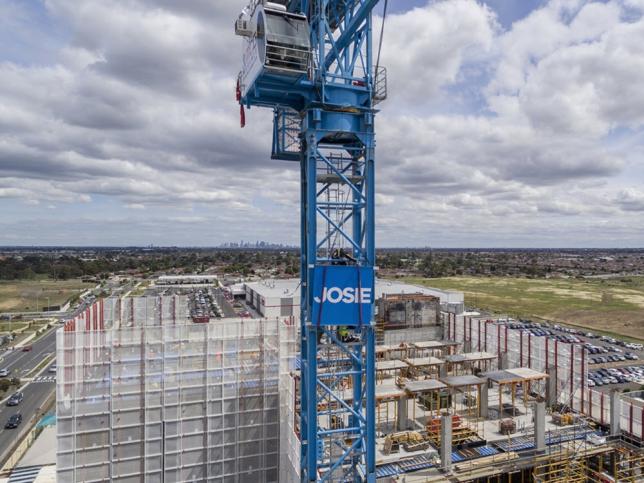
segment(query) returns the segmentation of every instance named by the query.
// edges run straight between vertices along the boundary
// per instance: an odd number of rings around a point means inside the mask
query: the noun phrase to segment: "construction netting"
[[[280,382],[280,395],[284,403],[281,407],[280,450],[280,477],[279,481],[282,483],[298,483],[301,481],[300,474],[301,443],[298,430],[299,422],[299,415],[296,409],[297,381],[297,376],[295,371],[282,374]]]
[[[143,297],[101,302],[87,314],[68,323],[57,335],[57,382],[58,480],[68,482],[113,481],[150,481],[279,482],[281,404],[289,402],[280,392],[280,373],[293,367],[297,348],[295,327],[278,320],[222,319],[210,324],[189,323],[184,298]]]

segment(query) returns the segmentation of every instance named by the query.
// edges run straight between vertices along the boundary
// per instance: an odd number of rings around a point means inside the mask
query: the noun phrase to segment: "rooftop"
[[[180,275],[162,275],[157,278],[160,282],[172,280],[210,280],[217,279],[217,276],[213,274],[209,275],[185,274]]]
[[[464,302],[464,296],[462,292],[442,290],[415,285],[402,282],[383,279],[376,279],[375,299],[381,298],[383,294],[417,294],[430,295],[439,297],[441,303],[460,304]],[[284,297],[291,297],[294,295],[299,295],[300,279],[268,279],[255,282],[247,282],[246,286],[257,292],[262,296],[267,298]]]

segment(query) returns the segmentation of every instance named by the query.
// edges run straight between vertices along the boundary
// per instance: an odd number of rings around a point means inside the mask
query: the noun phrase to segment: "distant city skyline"
[[[644,247],[644,61],[640,52],[644,29],[642,0],[526,0],[521,2],[460,0],[415,1],[390,3],[381,63],[388,68],[389,96],[377,118],[377,242],[380,247],[422,246],[547,248],[554,247]],[[231,26],[245,1],[181,1],[54,0],[40,1],[4,0],[0,10],[0,245],[111,246],[217,246],[240,239],[299,246],[299,171],[296,163],[270,161],[272,113],[256,109],[246,112],[247,127],[242,131],[233,86],[241,64],[241,45]]]

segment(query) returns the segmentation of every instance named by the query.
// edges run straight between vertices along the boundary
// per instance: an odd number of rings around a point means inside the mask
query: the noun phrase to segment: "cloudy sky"
[[[394,0],[387,21],[382,63],[389,68],[390,96],[377,119],[378,239],[379,246],[487,247],[644,247],[644,0],[448,0],[442,1]],[[271,112],[254,109],[247,113],[247,129],[240,130],[233,81],[240,67],[241,45],[231,26],[244,0],[1,0],[0,5],[0,245],[172,245],[209,246],[242,239],[298,244],[298,173],[294,164],[270,160]]]

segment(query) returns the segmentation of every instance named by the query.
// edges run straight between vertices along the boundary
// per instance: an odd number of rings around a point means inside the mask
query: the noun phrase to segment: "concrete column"
[[[407,429],[408,413],[408,398],[404,396],[399,399],[397,406],[397,431],[403,431]]]
[[[618,436],[620,433],[621,405],[621,396],[619,391],[613,390],[610,394],[610,436]]]
[[[557,389],[556,384],[557,380],[556,375],[556,367],[549,367],[547,371],[548,376],[549,376],[546,382],[546,401],[548,406],[550,407],[554,406],[557,402]]]
[[[488,395],[489,383],[487,382],[480,386],[480,395],[481,395],[479,403],[480,407],[481,418],[488,419]]]
[[[445,415],[441,417],[441,445],[440,450],[441,466],[442,470],[448,473],[451,472],[452,460],[452,415]]]
[[[442,378],[447,377],[447,363],[446,363],[439,365],[439,377]]]
[[[499,366],[499,370],[509,369],[508,368],[508,354],[506,353],[502,353],[500,357]]]
[[[545,418],[546,410],[545,401],[537,401],[534,405],[534,411],[533,415],[534,419],[534,432],[535,448],[537,452],[541,452],[545,451],[546,447],[545,440]]]
[[[464,353],[468,353],[471,352],[471,341],[469,340],[465,340],[463,344],[463,351]]]

